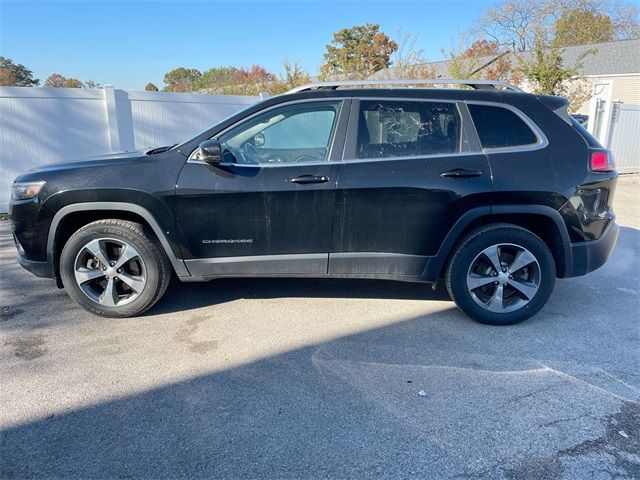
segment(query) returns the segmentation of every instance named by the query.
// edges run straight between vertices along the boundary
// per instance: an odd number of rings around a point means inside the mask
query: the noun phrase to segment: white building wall
[[[0,212],[6,212],[10,194],[10,185],[16,176],[28,170],[48,163],[77,160],[87,155],[136,150],[179,143],[209,126],[257,101],[259,97],[151,92],[131,92],[107,87],[103,89],[87,89],[0,87]]]
[[[606,75],[586,77],[594,86],[599,84],[606,83],[611,84],[611,98],[615,101],[621,102],[625,104],[640,105],[640,74],[624,74],[622,75]],[[590,102],[588,99],[580,108],[576,113],[589,114],[590,106]]]

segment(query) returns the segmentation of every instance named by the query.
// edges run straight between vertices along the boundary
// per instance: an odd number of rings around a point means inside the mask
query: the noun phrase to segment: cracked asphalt
[[[0,223],[0,478],[363,478],[458,478],[577,479],[640,478],[640,176],[624,176],[619,180],[615,203],[622,234],[612,258],[604,267],[588,276],[558,281],[550,301],[539,315],[519,325],[504,328],[480,325],[463,316],[448,299],[420,285],[387,282],[267,279],[217,281],[206,284],[182,284],[174,280],[162,301],[142,318],[106,320],[84,312],[49,280],[33,277],[14,262],[15,253],[7,222]]]

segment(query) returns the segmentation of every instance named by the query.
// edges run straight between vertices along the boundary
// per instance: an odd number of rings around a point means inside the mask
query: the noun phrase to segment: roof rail
[[[506,82],[494,80],[461,79],[439,78],[436,79],[405,79],[373,80],[358,80],[340,81],[320,82],[308,84],[291,89],[286,93],[295,93],[304,91],[325,89],[330,90],[334,90],[340,87],[355,86],[393,86],[438,85],[465,85],[477,90],[496,90],[498,86],[510,91],[523,93],[523,90],[512,84]]]

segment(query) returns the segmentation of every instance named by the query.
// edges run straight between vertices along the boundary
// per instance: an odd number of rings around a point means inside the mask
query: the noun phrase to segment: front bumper
[[[584,275],[601,267],[609,258],[614,248],[618,238],[619,232],[619,227],[613,218],[599,239],[590,241],[570,244],[571,258],[571,267],[567,269],[564,277],[574,277]]]
[[[52,264],[50,261],[36,261],[27,259],[25,251],[21,243],[15,234],[13,236],[15,246],[18,252],[18,256],[16,258],[17,262],[25,269],[36,276],[46,278],[54,278],[55,276]]]
[[[39,277],[48,278],[53,278],[55,277],[51,263],[47,261],[42,262],[29,260],[19,255],[17,257],[17,262],[25,269],[31,273]]]

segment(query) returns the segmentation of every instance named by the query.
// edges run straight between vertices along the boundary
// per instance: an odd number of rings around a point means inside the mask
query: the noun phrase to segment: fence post
[[[133,122],[131,108],[131,103],[128,98],[127,93],[121,90],[115,90],[113,85],[105,85],[103,89],[107,118],[109,139],[112,152],[127,151],[135,150],[135,146],[133,130]]]
[[[601,80],[594,84],[593,91],[593,95],[590,102],[588,126],[588,131],[595,137],[596,137],[603,146],[608,147],[607,143],[611,126],[612,108],[613,101],[612,96],[612,85],[610,80]]]

